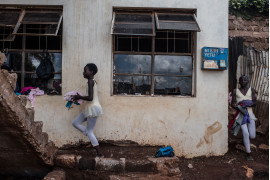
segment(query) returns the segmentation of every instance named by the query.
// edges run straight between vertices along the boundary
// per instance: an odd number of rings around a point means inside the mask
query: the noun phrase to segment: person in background
[[[242,117],[240,123],[243,136],[243,140],[247,155],[247,160],[253,160],[253,157],[251,156],[250,143],[250,138],[255,140],[256,134],[256,129],[255,122],[257,119],[254,114],[252,108],[252,107],[256,105],[256,101],[255,90],[249,86],[249,78],[244,75],[239,78],[240,89],[234,89],[232,95],[232,100],[231,107],[237,110],[239,114],[237,115],[236,119],[240,117]],[[236,121],[233,123],[237,123],[237,119]]]

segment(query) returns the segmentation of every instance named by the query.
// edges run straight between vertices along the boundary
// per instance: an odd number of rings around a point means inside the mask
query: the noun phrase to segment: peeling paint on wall
[[[222,127],[222,124],[220,122],[216,121],[216,122],[207,128],[205,132],[204,138],[206,143],[208,144],[212,144],[213,140],[213,134],[214,134],[219,131]]]
[[[189,107],[189,112],[187,118],[186,117],[185,122],[187,122],[190,117],[191,109]]]

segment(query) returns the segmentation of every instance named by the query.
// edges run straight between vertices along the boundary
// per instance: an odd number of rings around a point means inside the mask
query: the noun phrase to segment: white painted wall
[[[63,5],[63,51],[62,94],[74,90],[85,91],[86,82],[82,75],[83,67],[90,62],[94,62],[100,68],[96,78],[99,84],[99,94],[104,113],[99,119],[95,128],[95,133],[98,139],[113,140],[132,140],[141,144],[160,145],[171,145],[175,150],[177,156],[191,157],[203,155],[221,155],[227,152],[228,147],[227,138],[227,113],[228,71],[201,71],[201,50],[203,46],[228,48],[228,0],[222,0],[165,0],[92,0],[45,0],[41,1],[29,0],[1,0],[0,4],[59,5]],[[156,97],[124,97],[110,95],[111,87],[112,37],[110,33],[113,6],[136,7],[189,8],[197,8],[197,18],[201,31],[197,35],[196,84],[197,97],[192,98]],[[58,147],[68,143],[74,143],[80,140],[89,141],[86,137],[72,127],[71,122],[84,107],[76,107],[68,111],[65,107],[65,102],[62,96],[45,96],[37,97],[35,111],[35,121],[43,121],[43,130],[49,134],[49,138],[55,142]],[[222,128],[211,136],[213,130],[218,129],[218,124]]]

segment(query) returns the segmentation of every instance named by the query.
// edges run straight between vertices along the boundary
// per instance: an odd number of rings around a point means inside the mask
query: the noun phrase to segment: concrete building
[[[203,1],[173,0],[164,1],[158,0],[76,0],[48,0],[44,1],[24,0],[0,0],[1,11],[17,11],[16,23],[9,27],[15,41],[7,41],[3,40],[8,33],[3,30],[3,38],[0,42],[2,50],[8,48],[7,53],[13,57],[13,71],[18,72],[20,88],[36,84],[37,80],[35,71],[39,64],[37,54],[48,53],[52,56],[55,73],[54,80],[56,84],[61,82],[61,95],[45,95],[36,97],[35,110],[35,120],[43,121],[43,129],[55,143],[59,147],[65,144],[75,143],[81,140],[88,142],[88,138],[76,130],[72,125],[72,121],[83,109],[85,105],[75,106],[69,110],[65,107],[63,95],[68,92],[74,90],[85,92],[86,82],[82,75],[83,69],[86,64],[92,62],[98,66],[99,70],[95,78],[99,85],[98,93],[104,114],[99,117],[95,130],[95,134],[99,140],[112,140],[119,141],[130,140],[143,145],[171,145],[174,149],[177,156],[193,157],[204,155],[221,155],[227,152],[228,147],[227,114],[228,71],[215,70],[202,70],[202,47],[213,47],[228,48],[228,0],[207,0]],[[34,11],[38,11],[53,22],[53,33],[48,35],[49,26],[43,26],[44,22],[36,22],[31,24],[30,20],[37,21]],[[46,82],[47,89],[55,88],[52,81]],[[40,30],[35,35],[32,30],[36,28]],[[15,67],[16,62],[21,60],[21,64]],[[57,16],[47,15],[53,11]],[[32,25],[37,23],[39,27]],[[22,16],[23,9],[25,14]]]

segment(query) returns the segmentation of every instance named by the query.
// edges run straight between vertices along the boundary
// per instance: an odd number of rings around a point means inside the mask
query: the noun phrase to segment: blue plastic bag
[[[158,150],[155,156],[156,158],[161,157],[174,157],[174,155],[175,155],[172,147],[170,146],[166,146],[168,147],[163,147]]]

